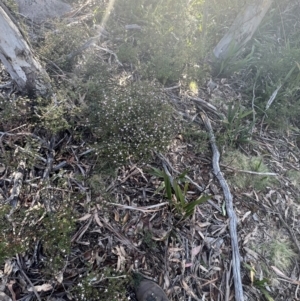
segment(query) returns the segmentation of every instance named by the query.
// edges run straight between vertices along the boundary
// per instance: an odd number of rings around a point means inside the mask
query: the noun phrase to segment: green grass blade
[[[164,178],[164,172],[161,170],[157,168],[153,167],[151,167],[151,169],[149,171],[150,174],[155,176],[159,178]]]
[[[170,180],[168,176],[165,172],[163,172],[163,176],[165,185],[167,198],[170,200],[172,200],[172,189]]]
[[[175,195],[177,199],[183,207],[185,204],[185,196],[184,196],[180,187],[178,183],[174,179],[173,187],[174,185],[173,189],[174,188]]]
[[[184,207],[185,214],[185,218],[193,214],[196,206],[201,204],[205,202],[211,198],[210,194],[209,196],[202,196],[196,200],[186,204]]]

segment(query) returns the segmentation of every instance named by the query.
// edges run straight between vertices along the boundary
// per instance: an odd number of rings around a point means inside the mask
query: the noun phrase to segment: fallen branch
[[[23,179],[25,170],[25,163],[22,159],[18,166],[17,170],[18,171],[14,173],[14,177],[13,182],[14,180],[12,191],[10,197],[5,201],[8,203],[14,208],[16,208],[18,201],[19,196],[21,188],[23,183]]]
[[[223,190],[225,198],[226,208],[227,214],[229,218],[229,230],[231,239],[232,253],[232,266],[234,282],[235,292],[235,301],[244,301],[243,289],[242,284],[240,272],[240,257],[238,244],[237,233],[237,219],[233,207],[233,199],[232,195],[220,169],[219,162],[220,154],[217,147],[215,137],[209,120],[204,112],[200,112],[201,117],[203,121],[208,132],[212,150],[213,152],[213,171],[221,186]]]
[[[222,120],[226,118],[225,117],[224,114],[218,112],[216,107],[204,100],[198,97],[194,97],[188,96],[189,99],[194,101],[197,105],[200,110],[202,110],[204,108],[212,113],[214,113],[218,118]]]

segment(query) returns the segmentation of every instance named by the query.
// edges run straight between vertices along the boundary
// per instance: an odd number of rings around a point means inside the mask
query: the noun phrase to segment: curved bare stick
[[[232,267],[234,280],[235,294],[235,301],[244,301],[243,289],[242,284],[240,270],[240,257],[238,244],[237,233],[237,221],[232,202],[233,198],[228,185],[220,169],[219,162],[220,154],[217,147],[216,142],[211,125],[209,120],[204,112],[200,112],[201,117],[209,134],[209,138],[211,145],[213,153],[213,171],[221,186],[225,197],[226,209],[229,219],[229,230],[231,239],[232,253],[232,260],[233,262]]]

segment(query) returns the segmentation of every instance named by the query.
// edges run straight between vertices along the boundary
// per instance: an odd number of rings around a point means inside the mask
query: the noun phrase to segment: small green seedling
[[[259,290],[263,295],[267,301],[274,301],[274,300],[269,293],[266,288],[267,284],[268,286],[270,282],[270,280],[266,278],[260,279],[255,278],[256,270],[250,265],[246,263],[244,263],[244,267],[250,271],[250,276],[251,284]]]
[[[247,111],[242,109],[240,105],[234,104],[229,104],[228,109],[227,115],[227,119],[223,121],[225,129],[225,135],[228,145],[232,147],[233,146],[242,143],[249,142],[249,138],[251,137],[251,130],[253,126],[253,121],[249,123],[246,122],[246,117],[253,113],[252,109]]]
[[[182,215],[184,219],[185,219],[193,214],[197,205],[199,205],[207,201],[211,197],[203,195],[191,202],[187,202],[186,199],[189,183],[185,178],[187,171],[182,173],[174,179],[171,175],[169,175],[164,171],[152,167],[152,171],[150,173],[164,180],[163,186],[164,186],[166,197],[169,201],[170,205],[174,207],[177,212]]]

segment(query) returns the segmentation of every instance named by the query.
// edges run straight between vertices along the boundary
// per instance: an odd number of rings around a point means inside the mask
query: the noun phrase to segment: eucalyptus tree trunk
[[[0,1],[0,59],[9,74],[16,85],[19,91],[25,94],[33,96],[46,96],[51,90],[50,80],[46,72],[42,67],[30,48],[28,43],[18,28],[13,18],[7,9]]]
[[[250,40],[270,7],[273,1],[274,0],[257,0],[252,3],[246,5],[244,9],[239,13],[228,31],[225,35],[220,41],[213,51],[214,55],[217,59],[225,59],[232,52],[236,53],[239,50]]]

